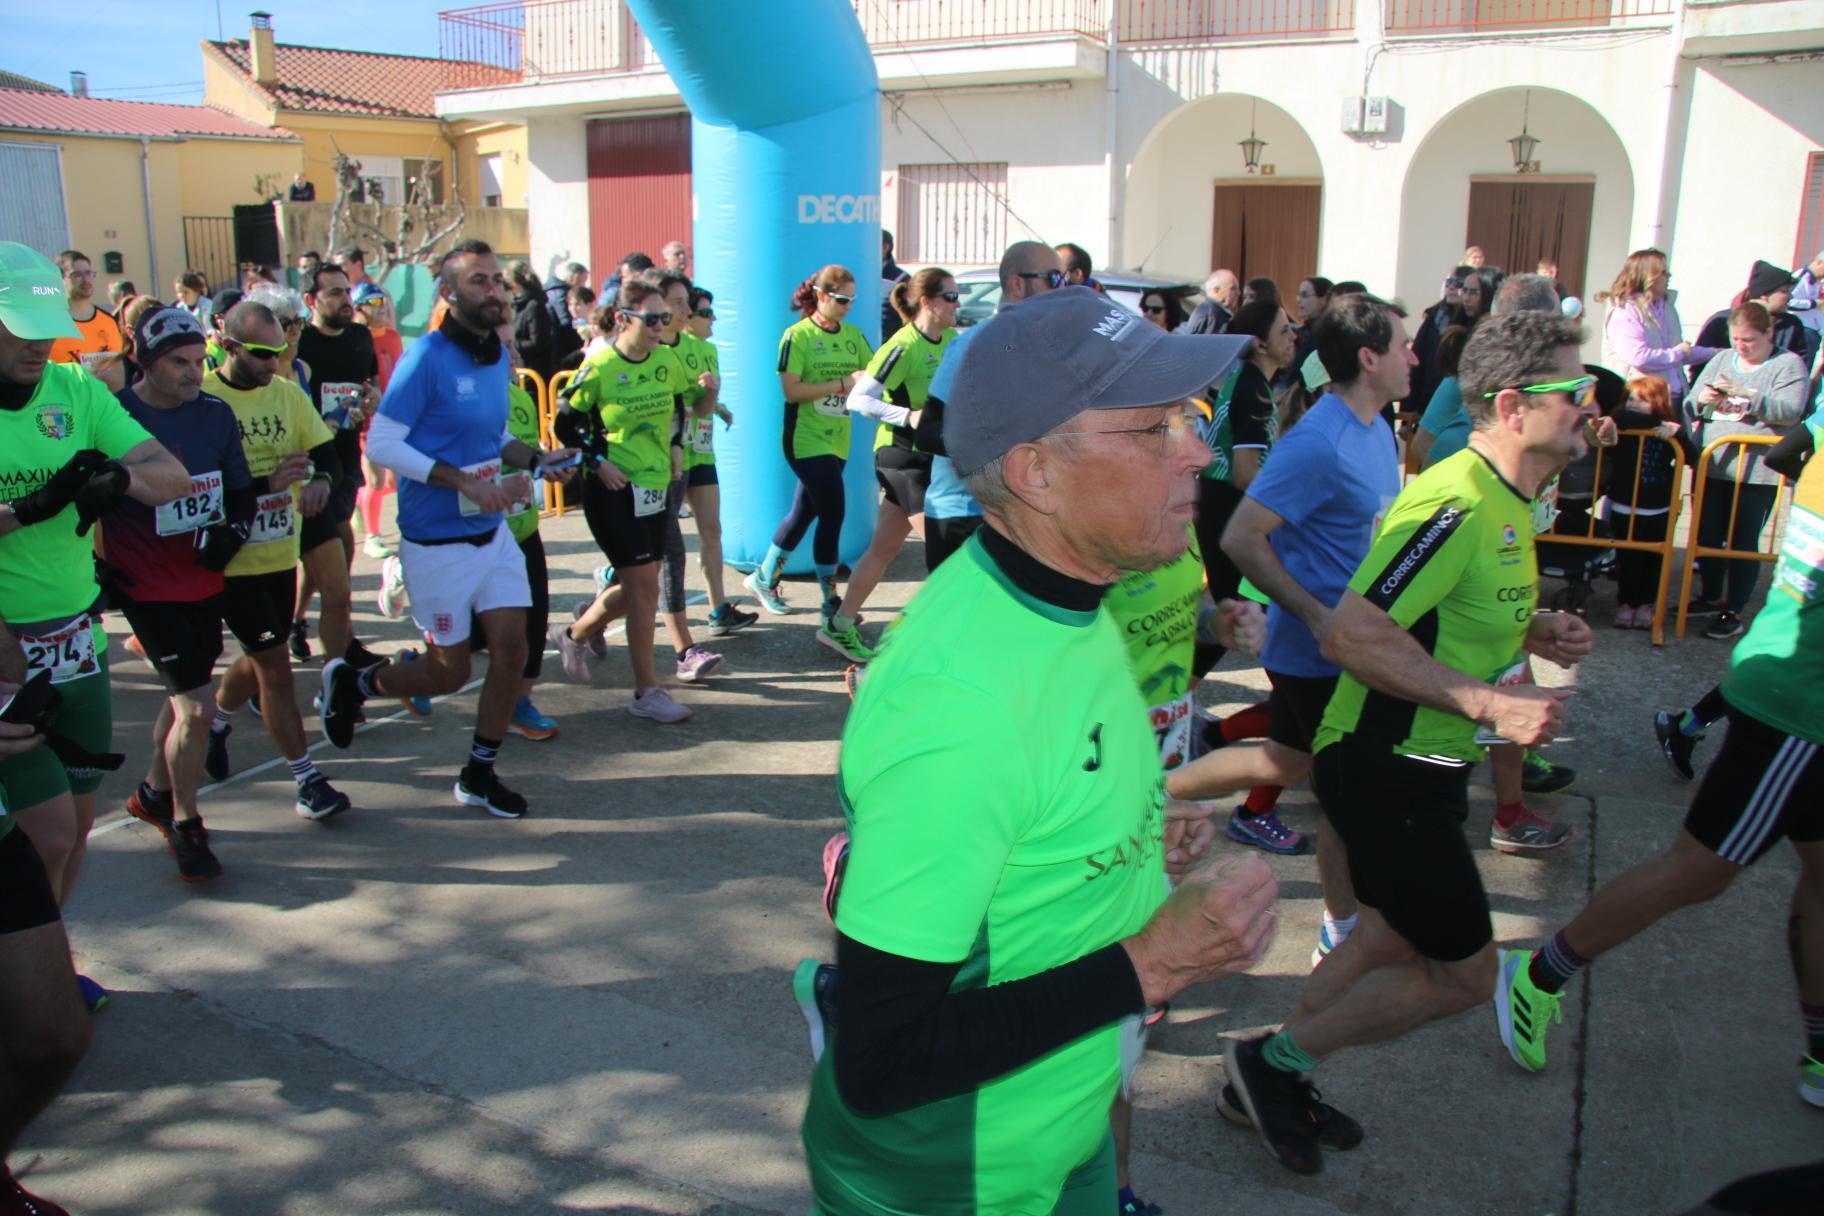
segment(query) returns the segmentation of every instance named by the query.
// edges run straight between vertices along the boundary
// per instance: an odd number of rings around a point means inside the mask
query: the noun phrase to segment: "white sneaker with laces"
[[[676,701],[662,687],[654,686],[633,699],[628,707],[631,715],[650,719],[665,724],[672,724],[688,720],[692,715],[692,710]]]

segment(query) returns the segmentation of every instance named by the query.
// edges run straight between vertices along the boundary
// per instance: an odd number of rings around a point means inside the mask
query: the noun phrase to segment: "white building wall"
[[[1760,258],[1792,270],[1801,205],[1802,178],[1809,154],[1824,151],[1824,63],[1732,63],[1708,59],[1693,65],[1689,124],[1678,181],[1678,204],[1668,253],[1688,337],[1693,339],[1707,314],[1723,307],[1745,286],[1751,264]]]
[[[528,172],[527,191],[532,265],[543,275],[554,257],[590,264],[591,245],[589,220],[586,122],[578,116],[532,117],[527,122]],[[590,266],[592,279],[598,284],[612,269]]]

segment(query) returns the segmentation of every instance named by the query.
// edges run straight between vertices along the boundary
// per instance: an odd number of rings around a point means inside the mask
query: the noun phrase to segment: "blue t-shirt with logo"
[[[1286,521],[1269,535],[1273,550],[1290,577],[1324,605],[1334,607],[1370,548],[1380,520],[1402,488],[1396,440],[1387,422],[1378,415],[1366,426],[1335,393],[1326,393],[1279,441],[1246,493]],[[1268,607],[1268,638],[1260,659],[1269,671],[1301,677],[1335,676],[1341,669],[1323,658],[1316,638],[1298,617],[1275,603]]]
[[[504,352],[493,364],[482,364],[440,331],[433,331],[414,343],[397,364],[379,408],[379,414],[409,428],[408,445],[428,456],[474,474],[498,468],[508,414],[508,387],[512,370]],[[503,514],[479,511],[453,489],[400,478],[398,512],[400,536],[418,543],[455,540],[492,534],[502,523]]]
[[[948,519],[981,516],[981,506],[973,499],[953,463],[947,456],[934,456],[924,503],[926,518]],[[962,351],[981,326],[977,325],[959,331],[951,341],[948,352],[938,367],[928,391],[928,397],[944,400],[946,412],[956,369],[960,362]]]

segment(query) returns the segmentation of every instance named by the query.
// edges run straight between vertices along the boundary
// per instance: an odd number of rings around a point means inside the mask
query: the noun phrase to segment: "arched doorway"
[[[1294,297],[1300,279],[1319,271],[1324,176],[1315,145],[1297,119],[1271,101],[1243,94],[1219,94],[1178,107],[1152,130],[1134,156],[1127,178],[1123,246],[1127,262],[1151,272],[1200,280],[1212,270],[1226,266],[1243,276],[1274,278],[1287,301]],[[1252,133],[1263,142],[1257,171],[1248,173],[1240,143]]]
[[[1607,285],[1629,250],[1634,198],[1631,164],[1621,140],[1600,113],[1576,96],[1546,88],[1507,88],[1474,97],[1447,115],[1427,134],[1408,166],[1402,196],[1398,284],[1401,295],[1414,307],[1430,304],[1439,294],[1439,284],[1470,244],[1481,245],[1491,263],[1510,273],[1532,273],[1542,258],[1557,262],[1566,291],[1587,301]],[[1508,140],[1524,126],[1539,142],[1533,154],[1536,172],[1516,173]]]

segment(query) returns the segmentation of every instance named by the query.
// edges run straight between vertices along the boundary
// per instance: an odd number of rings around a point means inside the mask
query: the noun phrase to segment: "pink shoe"
[[[1646,630],[1652,627],[1654,615],[1654,606],[1650,604],[1638,606],[1635,610],[1632,628]]]
[[[676,670],[677,679],[684,682],[696,682],[713,674],[724,666],[726,660],[719,654],[711,651],[700,645],[693,644],[677,659]]]
[[[1622,604],[1617,607],[1612,624],[1615,629],[1629,629],[1634,627],[1635,615],[1635,608],[1630,605]]]
[[[846,869],[849,847],[849,834],[845,831],[839,831],[827,841],[823,851],[823,868],[825,876],[823,907],[829,918],[834,921],[841,884]]]
[[[665,724],[675,724],[689,719],[693,712],[687,707],[675,701],[663,687],[654,686],[633,699],[629,706],[629,711],[633,716],[647,718]]]

